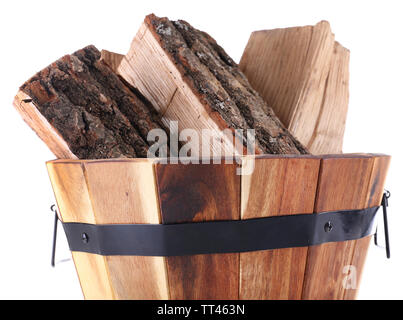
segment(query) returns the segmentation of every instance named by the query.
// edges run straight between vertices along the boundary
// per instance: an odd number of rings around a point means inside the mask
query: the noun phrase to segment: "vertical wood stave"
[[[160,223],[159,209],[156,195],[153,161],[144,160],[130,161],[89,161],[84,164],[86,177],[88,183],[90,195],[93,203],[94,213],[99,224],[121,223],[125,224],[150,223]],[[105,256],[110,272],[110,279],[117,299],[169,299],[165,267],[164,257],[122,256]]]
[[[63,222],[70,222],[97,223],[93,210],[91,201],[81,162],[54,162],[47,162],[47,168],[52,185],[59,210],[59,215]],[[81,252],[72,252],[72,256],[79,279],[83,294],[86,299],[111,299],[115,298],[114,292],[109,279],[109,272],[105,257],[93,254]]]
[[[339,156],[324,156],[321,162],[315,205],[315,212],[319,212],[354,209],[362,209],[366,207],[367,196],[369,191],[370,180],[374,162],[374,158],[369,155],[341,155]],[[350,265],[354,254],[355,241],[346,241],[323,244],[309,247],[308,252],[302,299],[322,299],[339,300],[344,298],[345,291],[344,286],[346,267]]]
[[[240,176],[236,174],[237,164],[191,164],[187,165],[179,164],[160,164],[156,163],[156,173],[159,196],[162,223],[175,223],[208,221],[217,220],[238,220],[240,212]],[[239,275],[239,253],[230,253],[228,254],[208,254],[166,258],[170,295],[171,299],[238,299]]]
[[[174,223],[203,221],[247,219],[288,214],[296,214],[351,209],[360,209],[380,205],[390,157],[385,155],[357,155],[328,155],[321,158],[312,156],[260,156],[255,158],[255,169],[251,176],[236,176],[237,164],[195,164],[186,165],[164,164],[147,160],[59,160],[46,163],[62,220],[66,222],[80,222],[96,224],[123,223]],[[347,289],[343,286],[347,275],[345,266],[354,266],[359,284],[371,236],[359,240],[331,243],[305,248],[294,248],[241,253],[184,256],[178,257],[103,256],[79,252],[72,253],[85,299],[355,299],[358,290]]]
[[[246,219],[293,214],[313,213],[320,158],[308,157],[275,157],[256,159],[253,174],[249,176],[242,176],[241,218]],[[301,299],[307,251],[307,247],[301,248],[291,248],[240,253],[240,299]]]
[[[391,156],[383,155],[374,155],[374,161],[368,191],[366,203],[367,208],[381,205],[382,197],[383,195],[387,172],[390,164]],[[349,290],[345,290],[344,295],[344,299],[347,300],[356,299],[360,285],[362,275],[369,247],[373,236],[369,236],[362,239],[356,240],[352,258],[350,265],[354,267],[356,279],[353,279],[354,281],[355,288],[350,288]]]
[[[67,196],[55,192],[58,202],[62,217],[67,217],[66,222],[74,222],[67,218],[77,214],[77,208],[60,206],[66,198],[69,204],[74,202],[81,197],[80,192],[75,190],[85,190],[88,201],[87,206],[82,207],[84,213],[78,217],[78,221],[82,222],[102,224],[125,223],[159,223],[160,219],[155,184],[153,161],[145,160],[139,160],[81,161],[76,164],[82,169],[79,182],[69,171],[63,179],[53,180],[55,190],[70,190]],[[109,299],[169,299],[165,266],[165,261],[163,257],[119,256],[100,256],[92,254],[73,252],[73,256],[79,257],[80,261],[74,260],[80,276],[81,283],[89,283],[93,285],[96,281],[88,264],[95,266],[95,273],[108,274],[102,280],[106,288],[109,284],[110,291],[97,294],[96,290],[82,286],[85,297],[89,299],[103,297]],[[52,169],[56,168],[62,171],[69,167],[62,161],[48,164]],[[66,182],[73,182],[67,187]],[[102,259],[103,265],[99,264]]]

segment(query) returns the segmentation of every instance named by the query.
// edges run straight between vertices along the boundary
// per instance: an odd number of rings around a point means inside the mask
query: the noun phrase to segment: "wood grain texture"
[[[391,157],[386,155],[374,155],[374,162],[367,194],[366,206],[369,207],[377,206],[381,205],[382,197],[384,190],[385,183]],[[350,265],[355,267],[356,273],[356,288],[350,288],[349,290],[345,290],[344,295],[344,300],[351,300],[356,298],[358,293],[359,288],[368,250],[372,240],[372,236],[369,236],[362,239],[356,240],[355,243],[354,251]]]
[[[316,157],[291,155],[285,156],[264,155],[255,157],[255,171],[249,176],[238,176],[236,164],[164,164],[159,160],[133,159],[85,160],[57,160],[46,163],[62,220],[66,222],[83,222],[96,224],[113,223],[174,223],[221,220],[247,219],[278,215],[356,209],[379,205],[390,160],[390,156],[365,154],[345,154]],[[371,236],[360,240],[325,244],[306,248],[295,248],[244,253],[201,255],[178,257],[167,257],[103,256],[76,252],[72,253],[84,295],[88,299],[354,299],[358,291],[347,289],[343,286],[346,275],[344,267],[352,265],[356,268],[359,282]],[[242,165],[249,161],[248,157],[244,157]]]
[[[24,83],[19,89],[26,95],[18,94],[14,104],[26,121],[58,157],[67,158],[93,159],[146,157],[149,146],[147,139],[148,133],[153,129],[162,129],[159,118],[154,109],[149,103],[136,89],[131,87],[118,76],[101,59],[101,53],[93,46],[88,46],[68,55],[64,56],[40,71]]]
[[[313,213],[320,160],[314,157],[287,157],[279,158],[274,157],[256,159],[253,174],[248,176],[242,176],[241,193],[241,219],[247,219],[283,215],[309,213]],[[308,248],[289,248],[285,249],[259,251],[240,254],[240,299],[301,299],[306,259]]]
[[[63,222],[73,222],[96,223],[88,190],[81,162],[47,162],[47,168],[59,210],[59,215]],[[71,252],[85,299],[112,299],[115,297],[109,278],[109,272],[105,257],[93,254],[78,252]]]
[[[156,164],[156,173],[158,188],[162,223],[175,223],[220,220],[239,220],[240,208],[240,176],[236,174],[236,164],[194,164],[184,165]],[[238,299],[239,277],[239,254],[213,254],[209,255],[198,255],[178,257],[167,257],[167,267],[170,295],[171,299]]]
[[[366,207],[369,188],[374,160],[372,156],[358,155],[341,155],[338,157],[327,156],[322,159],[321,164],[315,204],[315,212],[319,212],[354,209],[362,209]],[[325,244],[309,247],[307,261],[302,299],[334,299],[339,300],[344,298],[345,291],[343,283],[346,276],[344,269],[345,266],[349,266],[354,255],[355,241],[345,241]]]
[[[86,213],[91,212],[91,222],[82,217],[81,222],[85,222],[101,224],[120,223],[160,223],[153,164],[151,160],[134,159],[134,160],[98,161],[83,161],[77,164],[82,168],[82,177],[85,177],[86,188],[91,207],[91,211],[84,207]],[[116,256],[107,256],[102,257],[104,264],[94,271],[98,273],[104,272],[108,273],[108,282],[112,293],[103,297],[118,299],[169,299],[164,257]],[[90,287],[95,279],[89,278],[92,267],[80,264],[75,264],[84,283],[88,283]],[[65,181],[73,180],[72,190],[80,190],[76,184],[76,179],[68,173],[67,179],[63,178],[61,184],[56,180],[52,179],[57,198],[59,190],[64,190]],[[100,260],[99,256],[81,253],[77,254],[86,265],[89,261],[94,267],[94,261]],[[62,206],[60,210],[63,215],[75,214],[76,211],[68,211],[72,208]],[[55,161],[47,166],[66,168],[64,161]],[[81,193],[77,192],[69,193],[68,197],[73,201]],[[92,297],[84,292],[85,296]]]
[[[340,153],[342,152],[344,134],[348,108],[349,98],[349,62],[350,54],[349,50],[345,48],[337,42],[335,42],[328,76],[326,80],[320,111],[315,123],[315,127],[310,139],[307,143],[307,147],[312,153],[317,154]]]
[[[190,86],[182,80],[182,76],[180,72],[164,51],[160,44],[149,29],[144,22],[133,40],[129,51],[121,62],[117,73],[122,76],[126,81],[136,88],[149,100],[160,115],[165,126],[169,126],[169,121],[178,121],[178,128],[179,132],[185,129],[190,128],[196,130],[199,136],[203,136],[202,129],[209,129],[215,132],[219,133],[227,127],[223,121],[213,112],[209,112],[193,92]],[[217,148],[212,147],[212,154],[220,155],[221,147],[224,152],[232,152],[233,148],[233,139],[229,139],[224,136],[222,145]],[[201,142],[194,145],[201,149]]]
[[[258,31],[252,33],[240,62],[240,67],[247,77],[254,89],[258,91],[293,135],[314,154],[341,153],[348,104],[349,60],[349,51],[335,41],[328,22],[322,21],[314,26],[310,26]]]
[[[124,55],[116,53],[106,50],[102,49],[104,50],[101,50],[101,60],[104,62],[116,73],[121,62],[124,57]]]
[[[35,128],[35,131],[39,138],[43,140],[54,155],[59,158],[64,158],[77,159],[76,155],[72,151],[62,136],[37,109],[33,103],[31,97],[22,91],[20,89],[14,98],[13,103],[14,108],[17,110],[23,119],[31,128]]]
[[[117,223],[160,223],[159,212],[154,180],[153,161],[117,161],[115,162],[86,162],[84,166],[90,195],[92,200],[94,212],[98,224]],[[168,294],[164,258],[158,257],[123,256],[107,256],[106,260],[110,271],[110,279],[117,299],[168,299]]]
[[[148,15],[133,41],[130,49],[120,64],[118,72],[125,80],[140,91],[154,106],[161,116],[164,124],[170,121],[178,121],[180,130],[187,128],[195,129],[201,137],[203,128],[213,130],[218,137],[225,129],[233,133],[230,137],[224,136],[221,149],[227,152],[234,151],[234,129],[256,128],[256,153],[287,154],[304,154],[308,151],[288,132],[257,92],[252,89],[245,77],[238,69],[237,65],[224,57],[225,52],[215,42],[211,37],[193,28],[184,21],[171,21],[166,18],[159,18],[154,15]],[[234,153],[241,154],[243,148],[238,148]],[[192,143],[201,147],[200,140]],[[213,149],[214,155],[221,155],[217,151]],[[242,131],[243,137],[247,132]]]

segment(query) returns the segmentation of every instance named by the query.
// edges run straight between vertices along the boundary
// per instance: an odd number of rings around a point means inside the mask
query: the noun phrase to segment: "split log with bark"
[[[179,132],[185,129],[196,129],[199,139],[187,142],[203,148],[204,129],[210,129],[214,132],[209,146],[215,155],[222,155],[229,150],[233,154],[242,154],[247,146],[247,129],[255,129],[256,153],[285,154],[307,154],[306,148],[295,139],[283,125],[271,109],[251,86],[236,64],[212,38],[183,21],[172,21],[149,14],[132,44],[129,54],[124,57],[104,50],[101,54],[94,46],[89,46],[70,55],[66,55],[30,79],[21,87],[14,104],[28,123],[58,157],[87,159],[95,158],[146,157],[149,146],[147,139],[149,131],[157,128],[169,130],[171,121],[178,121]]]
[[[101,54],[94,46],[89,46],[70,55],[66,55],[38,73],[22,85],[14,101],[15,106],[24,119],[48,146],[55,155],[60,158],[74,158],[87,159],[127,157],[146,157],[148,148],[147,135],[151,129],[163,128],[155,111],[150,104],[137,90],[126,83],[113,72],[110,67],[100,60]]]
[[[255,129],[257,149],[256,153],[283,154],[307,154],[306,148],[295,139],[283,125],[271,109],[251,86],[236,64],[214,40],[209,35],[194,28],[185,21],[171,21],[166,18],[159,18],[152,14],[147,17],[133,41],[128,53],[119,65],[118,72],[125,80],[138,89],[151,102],[162,117],[162,122],[167,125],[170,121],[175,120],[179,122],[179,130],[190,128],[194,129],[203,137],[202,129],[213,129],[220,138],[220,132],[226,129],[244,129],[244,137],[235,136],[235,139],[241,138],[244,145],[246,141],[245,129],[251,128]],[[225,136],[223,140],[224,149],[234,145],[233,137]]]

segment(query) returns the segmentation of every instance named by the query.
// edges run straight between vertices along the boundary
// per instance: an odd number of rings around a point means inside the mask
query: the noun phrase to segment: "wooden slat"
[[[358,209],[362,209],[366,207],[368,193],[372,170],[374,162],[374,158],[370,156],[360,155],[341,155],[338,157],[331,156],[322,158],[319,177],[315,207],[315,212],[321,212],[339,210]],[[344,290],[343,283],[346,275],[343,270],[345,266],[350,265],[354,253],[355,241],[347,241],[343,242],[330,243],[309,247],[307,261],[302,299],[344,299]]]
[[[153,161],[143,160],[119,161],[100,161],[86,162],[84,166],[91,199],[93,204],[94,214],[99,224],[122,223],[160,223],[159,211],[154,180]],[[117,299],[168,299],[168,292],[164,257],[118,256],[107,256],[106,260],[110,271],[110,279]]]
[[[80,209],[87,214],[90,212],[90,217],[81,216],[79,221],[99,224],[122,223],[160,223],[159,212],[155,184],[153,162],[146,159],[134,159],[136,160],[81,161],[83,170],[81,174],[82,188],[75,183],[66,189],[65,184],[71,178],[71,172],[60,180],[53,181],[56,197],[64,199],[68,197],[73,201],[80,196],[79,190],[84,189],[84,182],[87,186],[87,198],[90,199],[91,210],[84,206]],[[86,298],[98,298],[91,293],[97,290],[96,283],[100,277],[92,275],[90,264],[95,265],[94,261],[102,260],[104,264],[95,266],[95,273],[106,273],[108,277],[107,281],[111,292],[107,295],[103,292],[99,293],[98,297],[120,299],[169,299],[164,257],[114,256],[100,256],[82,253],[73,253],[80,258],[79,265],[75,260],[81,283],[86,285],[83,289]],[[63,215],[76,215],[75,208],[61,206],[60,210]],[[62,162],[55,162],[48,165],[65,170],[66,165]],[[60,197],[57,196],[59,190],[69,190],[69,195]],[[102,279],[102,283],[106,283],[106,279]],[[91,294],[87,294],[86,290],[90,290]]]
[[[156,164],[156,173],[162,219],[162,223],[174,223],[219,220],[238,220],[240,213],[240,176],[236,174],[236,164],[224,164],[220,165],[208,164],[191,164],[187,165],[179,164]],[[171,299],[238,299],[239,278],[239,254],[212,254],[210,255],[198,255],[167,258],[167,265],[170,295]]]
[[[73,222],[96,223],[95,217],[93,214],[93,210],[84,175],[82,166],[80,162],[48,162],[47,167],[62,221],[67,222]],[[86,299],[114,299],[114,294],[109,279],[109,272],[105,257],[93,254],[78,252],[72,252],[72,255],[78,275],[83,293]]]
[[[379,205],[390,157],[382,155],[357,155],[324,156],[322,160],[311,156],[263,156],[257,157],[252,175],[240,176],[236,174],[237,164],[182,165],[155,163],[148,159],[118,160],[59,160],[47,163],[49,173],[62,220],[66,222],[109,223],[173,223],[237,219],[246,219],[285,214],[318,212],[334,210],[357,209]],[[198,255],[181,257],[141,257],[101,256],[92,254],[73,252],[73,256],[85,299],[300,299],[354,299],[358,290],[344,289],[343,284],[346,276],[344,266],[355,266],[359,282],[371,236],[360,240],[326,244],[305,248],[284,249],[237,254]]]
[[[374,162],[369,185],[366,203],[367,207],[379,206],[382,200],[382,196],[384,191],[385,181],[391,158],[386,155],[375,155]],[[356,241],[353,256],[350,265],[354,267],[356,271],[355,274],[357,278],[355,281],[356,288],[350,288],[344,292],[344,299],[355,299],[357,295],[364,266],[368,250],[373,236],[370,236]]]
[[[312,157],[274,157],[270,158],[256,159],[253,174],[242,176],[241,195],[241,218],[245,219],[313,212],[320,159]],[[260,251],[240,254],[240,299],[301,299],[307,252],[307,248],[290,248],[285,249]]]

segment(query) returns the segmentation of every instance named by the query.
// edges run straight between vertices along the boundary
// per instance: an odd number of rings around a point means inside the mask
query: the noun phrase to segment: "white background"
[[[50,265],[53,218],[48,208],[54,200],[44,161],[55,159],[53,155],[13,109],[11,102],[19,86],[35,73],[63,55],[89,44],[120,53],[126,53],[131,41],[146,14],[153,12],[160,16],[187,20],[196,27],[210,33],[235,60],[239,61],[250,34],[253,30],[313,24],[324,19],[329,21],[338,41],[351,50],[350,104],[343,152],[378,152],[391,154],[393,158],[386,186],[391,191],[390,224],[392,259],[386,260],[384,251],[372,246],[370,250],[359,296],[362,299],[403,299],[403,257],[402,227],[403,223],[402,123],[403,28],[402,7],[398,1],[239,1],[120,1],[69,1],[1,1],[0,10],[0,177],[0,299],[83,299],[72,261],[60,263],[53,270]],[[64,235],[60,232],[57,260],[70,258]]]

